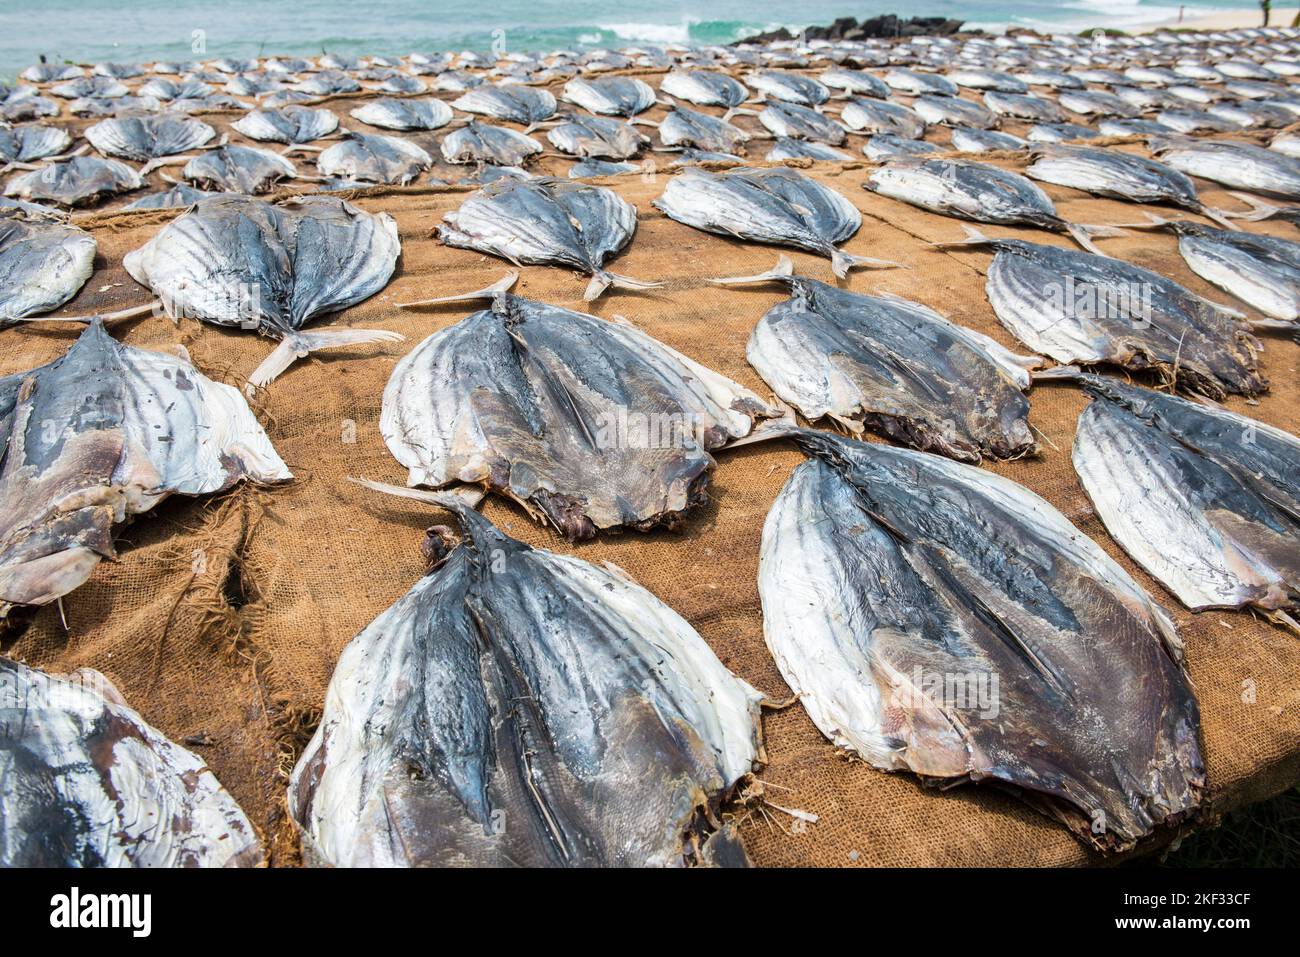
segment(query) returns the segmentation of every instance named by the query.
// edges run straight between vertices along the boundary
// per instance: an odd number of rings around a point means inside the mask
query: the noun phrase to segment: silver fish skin
[[[1009,150],[1016,151],[1024,149],[1029,145],[1024,139],[998,131],[968,128],[957,126],[952,129],[951,142],[953,148],[966,153],[979,153],[1000,150]]]
[[[515,84],[499,86],[484,84],[468,90],[453,102],[452,106],[465,112],[483,115],[531,127],[549,118],[555,113],[557,105],[555,97],[547,90]]]
[[[1203,111],[1195,110],[1162,110],[1156,114],[1156,121],[1170,127],[1178,133],[1217,132],[1234,132],[1242,129],[1238,123]]]
[[[833,146],[843,144],[847,136],[845,129],[832,119],[814,110],[791,103],[775,101],[768,104],[759,114],[759,122],[776,136],[826,143]]]
[[[1103,136],[1128,136],[1133,135],[1165,134],[1177,132],[1172,128],[1154,120],[1119,118],[1103,118],[1098,121],[1097,128],[1099,133]]]
[[[237,388],[208,380],[182,358],[119,345],[96,319],[63,357],[37,369],[0,379],[0,425],[7,448],[0,476],[0,618],[14,607],[50,604],[82,584],[102,558],[114,558],[113,527],[151,509],[170,494],[197,496],[223,491],[243,479],[267,485],[292,478]]]
[[[845,126],[856,132],[892,133],[904,138],[917,139],[924,135],[927,125],[926,120],[910,108],[891,102],[880,100],[853,100],[846,104],[841,112],[841,120]]]
[[[338,130],[339,122],[337,115],[329,110],[289,105],[278,109],[263,109],[251,111],[232,124],[232,128],[241,134],[257,141],[282,143],[292,145],[308,143],[330,135]]]
[[[731,109],[743,103],[749,97],[749,90],[740,82],[725,74],[703,69],[671,70],[661,79],[660,92],[698,105],[709,106],[720,106]]]
[[[330,147],[319,155],[316,164],[323,175],[375,183],[406,185],[432,165],[433,160],[425,150],[413,142],[399,137],[350,131],[347,139]]]
[[[472,120],[466,126],[448,133],[442,140],[440,151],[447,163],[458,164],[485,163],[504,166],[521,166],[530,157],[543,151],[542,145],[532,138],[511,129],[484,124]]]
[[[428,89],[427,84],[418,78],[399,74],[394,76],[387,77],[376,86],[377,91],[386,93],[406,95],[426,93]]]
[[[356,79],[344,72],[336,70],[323,70],[291,85],[290,89],[317,98],[356,92],[362,89],[360,84]]]
[[[1038,68],[1023,71],[1015,75],[1023,82],[1031,86],[1046,86],[1056,90],[1067,89],[1086,89],[1086,84],[1078,78],[1059,71]]]
[[[604,263],[629,245],[636,228],[636,208],[607,188],[560,180],[538,179],[529,181],[505,180],[492,183],[467,198],[458,209],[446,214],[437,236],[447,245],[489,253],[517,263],[569,266],[593,277],[584,297],[591,302],[610,285],[634,288],[655,285],[607,271]]]
[[[983,129],[994,129],[1001,122],[993,112],[975,102],[958,98],[924,95],[917,98],[912,105],[912,109],[928,123],[935,125],[941,124],[958,125]]]
[[[297,174],[293,164],[278,154],[267,150],[236,145],[226,145],[203,153],[190,160],[182,170],[182,177],[200,187],[237,193],[252,194],[269,191],[283,179],[294,179]]]
[[[29,163],[62,153],[70,147],[72,139],[66,130],[60,128],[37,125],[24,125],[11,128],[0,126],[0,164],[15,163]]]
[[[979,462],[982,456],[1013,458],[1034,452],[1035,444],[1028,423],[1029,404],[1023,393],[1030,385],[1029,370],[1043,363],[1038,357],[1017,356],[987,337],[953,323],[927,307],[898,297],[861,295],[791,274],[786,261],[764,277],[790,286],[790,298],[769,310],[755,327],[746,349],[749,362],[775,393],[812,423],[827,418],[857,437],[870,430],[908,445],[964,461]]]
[[[434,89],[445,92],[465,92],[483,84],[485,78],[463,70],[448,70],[440,73],[434,84]]]
[[[772,148],[764,158],[769,162],[779,162],[789,159],[810,159],[816,161],[847,162],[852,161],[853,157],[846,153],[821,143],[784,137],[777,137]]]
[[[66,675],[50,674],[0,656],[0,797],[6,812],[0,824],[0,868],[160,868],[260,866],[266,856],[253,825],[199,756],[171,741],[128,706],[116,688],[101,673],[85,668]]]
[[[1065,114],[1055,103],[1050,100],[1030,94],[1018,94],[989,91],[983,95],[984,103],[994,114],[1043,123],[1064,122]]]
[[[1093,90],[1083,91],[1063,91],[1058,98],[1060,106],[1074,113],[1087,116],[1114,116],[1130,118],[1138,116],[1141,110],[1114,94]]]
[[[364,300],[384,287],[393,273],[401,249],[396,224],[389,214],[369,214],[339,199],[326,196],[296,198],[275,205],[244,195],[208,199],[166,225],[150,242],[124,256],[123,265],[132,278],[152,291],[172,318],[191,318],[223,327],[248,329],[281,341],[277,349],[249,376],[253,385],[265,386],[298,359],[313,351],[352,344],[400,340],[402,336],[386,331],[347,328],[308,332],[304,327],[320,315],[338,312]]]
[[[92,274],[97,244],[90,234],[75,226],[44,222],[24,222],[16,215],[4,215],[5,210],[0,207],[0,329],[22,318],[51,312],[72,299]]]
[[[1251,144],[1226,140],[1187,140],[1176,137],[1152,137],[1148,145],[1156,157],[1181,172],[1235,188],[1293,199],[1300,199],[1300,160]]]
[[[828,88],[813,78],[794,73],[777,70],[765,70],[747,74],[746,80],[749,87],[770,98],[810,108],[824,104],[830,97],[830,92]]]
[[[922,140],[910,139],[887,133],[878,133],[870,136],[862,148],[862,153],[874,162],[884,162],[896,159],[913,157],[942,152],[940,147]]]
[[[195,119],[178,119],[167,117],[123,117],[103,120],[87,128],[83,135],[97,151],[106,156],[142,162],[161,157],[171,156],[204,146],[216,136],[215,130],[208,124]]]
[[[514,296],[498,295],[489,307],[429,337],[399,362],[384,392],[379,430],[391,452],[408,471],[408,484],[441,487],[454,483],[476,484],[520,503],[534,519],[552,526],[569,539],[587,539],[606,529],[679,526],[689,511],[705,502],[716,451],[750,433],[756,422],[782,413],[740,385],[704,367],[630,326]]]
[[[1077,376],[1094,399],[1080,418],[1072,454],[1075,470],[1108,531],[1130,556],[1192,611],[1252,606],[1266,612],[1298,607],[1300,597],[1300,438],[1216,406],[1212,407],[1097,376]]]
[[[449,502],[465,540],[345,648],[327,691],[322,721],[290,778],[288,802],[308,864],[339,866],[745,866],[748,858],[734,826],[714,824],[723,801],[763,758],[759,711],[762,695],[728,670],[687,622],[618,569],[527,546],[507,536],[453,498]]]
[[[1162,163],[1116,149],[1058,145],[1037,147],[1031,155],[1034,162],[1025,169],[1025,175],[1037,180],[1084,191],[1096,195],[1140,203],[1167,203],[1202,214],[1207,209],[1197,196],[1195,186],[1186,175]]]
[[[892,89],[911,95],[933,94],[943,96],[957,96],[960,92],[958,86],[947,78],[937,74],[914,71],[900,66],[894,66],[884,74],[883,81]]]
[[[1220,103],[1208,107],[1207,112],[1237,124],[1243,129],[1265,129],[1286,127],[1296,122],[1297,115],[1290,107],[1261,102],[1244,101],[1235,103]]]
[[[743,149],[749,138],[748,134],[723,119],[677,106],[666,115],[659,125],[659,138],[665,146],[683,146],[711,152],[730,153]]]
[[[588,159],[574,164],[568,171],[569,178],[588,178],[622,174],[642,171],[642,166],[636,163],[612,161],[596,159]]]
[[[52,86],[49,90],[50,95],[70,100],[90,97],[101,98],[115,98],[129,96],[130,90],[125,84],[114,78],[99,76],[81,76]]]
[[[1260,345],[1245,325],[1168,278],[1120,260],[1020,240],[990,239],[967,227],[970,238],[959,244],[989,245],[997,251],[987,275],[986,292],[1000,323],[1034,351],[1063,363],[1112,364],[1133,370],[1156,369],[1175,378],[1180,387],[1218,400],[1228,393],[1255,395],[1267,390],[1269,384],[1259,367]]]
[[[878,262],[845,253],[835,247],[853,235],[861,225],[861,215],[855,206],[842,196],[789,168],[767,169],[740,169],[716,173],[689,167],[670,179],[662,195],[651,204],[674,220],[701,230],[758,242],[793,246],[830,257],[835,274],[843,278],[855,264]]]
[[[559,151],[572,156],[618,159],[626,159],[635,155],[648,143],[647,139],[627,123],[611,118],[579,115],[567,117],[558,125],[548,131],[547,138]]]
[[[380,98],[368,101],[363,105],[350,111],[350,115],[364,123],[381,128],[401,131],[412,130],[436,130],[451,122],[453,115],[451,108],[441,100],[435,98],[411,99]]]
[[[1056,143],[1079,140],[1095,139],[1098,135],[1097,131],[1080,125],[1067,123],[1041,123],[1032,126],[1026,134],[1026,138],[1031,142]]]
[[[648,109],[656,103],[656,93],[647,83],[633,77],[609,77],[589,80],[581,78],[574,78],[565,84],[562,97],[566,102],[574,103],[595,114],[631,117]]]
[[[1008,73],[995,70],[972,68],[957,68],[946,73],[946,78],[961,87],[982,90],[995,90],[1000,92],[1021,94],[1028,93],[1028,86],[1024,81]]]
[[[1082,840],[1104,850],[1126,850],[1158,829],[1195,816],[1205,785],[1198,704],[1181,663],[1181,643],[1171,619],[1124,570],[1046,501],[1006,478],[934,455],[800,430],[794,440],[813,458],[795,469],[764,523],[759,571],[765,640],[790,688],[827,739],[883,770],[911,772],[940,787],[966,781],[1005,783],[1025,792]],[[941,690],[932,683],[952,674],[967,676],[967,697]]]
[[[112,196],[142,188],[145,182],[136,170],[119,161],[85,156],[75,156],[70,159],[49,164],[39,169],[13,177],[6,186],[4,195],[28,201],[47,201],[71,208],[95,203]]]
[[[891,89],[879,78],[873,74],[864,71],[841,68],[834,68],[824,71],[819,77],[819,81],[827,87],[844,90],[848,94],[856,96],[865,96],[877,99],[887,99]]]
[[[123,211],[183,208],[212,198],[239,195],[227,192],[219,192],[200,190],[181,183],[163,192],[152,193],[142,197],[123,207]]]

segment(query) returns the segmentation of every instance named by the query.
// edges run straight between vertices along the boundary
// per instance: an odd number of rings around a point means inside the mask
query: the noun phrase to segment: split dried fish
[[[765,70],[749,74],[746,78],[748,85],[767,97],[807,107],[815,107],[827,101],[830,97],[830,93],[826,86],[814,79],[800,74],[776,70]]]
[[[530,547],[505,535],[452,496],[392,489],[452,509],[464,538],[424,578],[345,647],[327,693],[322,721],[289,780],[289,805],[308,863],[341,866],[630,866],[743,865],[748,861],[734,826],[719,820],[720,805],[763,758],[759,709],[762,695],[728,670],[687,622],[617,569]]]
[[[102,558],[114,558],[113,527],[149,510],[170,494],[197,496],[225,490],[243,478],[266,485],[292,478],[237,389],[205,378],[184,358],[119,345],[96,319],[63,357],[32,371],[0,379],[0,424],[7,444],[0,479],[0,618],[16,606],[45,605],[81,586]]]
[[[84,135],[93,147],[103,155],[140,162],[173,156],[204,146],[216,135],[214,128],[199,120],[164,117],[133,117],[105,119],[87,128]]]
[[[41,168],[13,177],[6,186],[5,195],[29,201],[50,201],[69,208],[91,204],[106,198],[144,187],[144,180],[133,168],[116,160],[108,160],[84,156],[76,156],[66,161],[52,163]]]
[[[489,116],[495,119],[518,123],[527,127],[525,133],[555,113],[557,105],[555,97],[547,90],[519,85],[495,85],[483,84],[467,91],[453,102],[452,106],[465,112]]]
[[[318,156],[317,165],[323,175],[373,183],[406,185],[431,166],[433,161],[427,152],[413,142],[397,137],[353,132],[347,133],[347,139],[327,149]]]
[[[232,124],[232,130],[257,141],[282,143],[290,145],[305,144],[330,135],[338,130],[338,117],[331,110],[290,105],[277,109],[263,109],[251,111]]]
[[[37,125],[23,125],[15,127],[0,126],[0,167],[9,164],[26,164],[62,153],[70,147],[72,140],[69,134],[61,128]]]
[[[251,195],[272,190],[282,179],[294,179],[297,175],[294,165],[280,155],[266,150],[227,144],[192,158],[183,168],[181,176],[203,188]]]
[[[1173,137],[1152,137],[1149,147],[1157,157],[1181,172],[1235,188],[1300,200],[1300,160],[1253,144],[1227,140],[1189,140]]]
[[[840,116],[845,126],[856,132],[890,133],[906,138],[915,139],[923,136],[927,125],[926,120],[913,110],[898,104],[886,101],[852,100],[843,107]]]
[[[750,136],[725,120],[677,106],[666,115],[659,127],[659,136],[665,146],[685,146],[707,151],[731,153],[743,148]]]
[[[662,195],[651,203],[674,220],[702,230],[747,240],[795,247],[830,257],[835,274],[843,278],[854,265],[891,266],[896,264],[844,252],[835,246],[851,237],[860,227],[861,217],[857,208],[840,194],[790,169],[741,169],[716,173],[689,167],[670,179]]]
[[[404,131],[415,130],[432,130],[440,128],[452,121],[453,112],[447,104],[437,98],[413,99],[380,98],[368,101],[361,106],[350,111],[350,115],[364,123],[381,128]]]
[[[248,197],[234,196],[209,199],[168,224],[147,245],[124,256],[123,264],[131,276],[158,296],[167,313],[175,319],[186,317],[224,327],[250,329],[281,342],[249,378],[254,386],[265,386],[298,359],[314,351],[352,344],[402,340],[399,334],[380,330],[348,329],[305,331],[303,327],[319,316],[343,310],[377,293],[390,279],[401,249],[395,221],[387,213],[369,214],[335,197],[309,196],[275,205]]]
[[[477,484],[520,503],[535,519],[548,523],[570,539],[589,538],[601,530],[680,525],[687,511],[704,503],[715,451],[750,432],[755,422],[782,414],[742,386],[696,363],[631,326],[504,294],[504,283],[481,294],[494,296],[491,306],[428,338],[399,362],[384,392],[380,431],[394,456],[409,470],[408,484],[441,487],[455,482]]]
[[[502,166],[515,167],[522,165],[529,157],[543,151],[542,145],[530,137],[513,130],[470,121],[466,126],[448,134],[441,143],[440,150],[446,162],[457,164],[483,163]]]
[[[636,230],[636,208],[607,188],[554,179],[505,180],[494,182],[468,197],[457,210],[447,213],[437,231],[439,239],[447,245],[489,253],[517,263],[569,266],[593,276],[583,297],[591,302],[610,286],[637,289],[660,285],[607,271],[603,264],[627,246]]]
[[[0,868],[145,867],[164,868],[258,866],[265,854],[251,822],[201,759],[164,736],[127,705],[117,689],[101,673],[86,669],[55,676],[0,656],[0,800],[6,811],[0,826]]]
[[[814,458],[796,468],[766,519],[758,571],[766,641],[787,683],[828,739],[883,770],[907,770],[940,787],[973,780],[1008,785],[1069,827],[1081,839],[1106,849],[1123,849],[1196,813],[1205,784],[1198,705],[1181,664],[1181,645],[1173,623],[1127,573],[1047,502],[1022,486],[982,469],[928,454],[801,430],[794,440]]]
[[[847,136],[845,129],[833,120],[814,110],[791,103],[773,101],[758,114],[761,124],[778,137],[801,139],[835,145],[843,144]]]
[[[767,312],[754,329],[746,349],[749,362],[775,393],[812,423],[827,417],[857,437],[869,430],[921,449],[976,463],[985,455],[1012,459],[1035,451],[1028,421],[1029,404],[1023,393],[1030,387],[1030,370],[1043,363],[1038,357],[1016,355],[984,335],[955,324],[924,305],[893,296],[872,296],[857,294],[793,274],[792,263],[782,255],[775,270],[755,276],[713,280],[724,285],[773,281],[788,285],[792,296]]]
[[[748,97],[749,91],[743,84],[726,74],[705,70],[674,70],[665,75],[660,84],[661,92],[699,105],[710,106],[720,106],[730,110],[742,104]]]
[[[562,98],[566,101],[577,105],[595,114],[631,117],[648,109],[656,102],[655,90],[642,81],[632,77],[607,77],[594,79],[575,78],[565,83]]]
[[[96,243],[89,233],[75,226],[45,222],[25,222],[17,215],[6,215],[0,208],[0,329],[20,319],[50,312],[72,299],[93,272]]]
[[[573,156],[624,159],[634,156],[649,141],[628,124],[611,118],[587,116],[571,116],[547,132],[547,139],[560,151]]]

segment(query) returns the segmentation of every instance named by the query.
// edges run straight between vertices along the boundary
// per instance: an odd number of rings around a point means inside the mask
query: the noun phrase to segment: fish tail
[[[635,117],[628,120],[629,125],[638,125],[651,127],[656,129],[661,125],[657,122],[641,117]]]
[[[462,487],[455,490],[432,490],[397,486],[367,479],[348,476],[347,482],[381,493],[414,500],[446,508],[458,513],[463,509],[475,507],[485,496],[485,491],[476,487]]]
[[[782,281],[793,276],[794,271],[792,262],[788,256],[781,254],[778,259],[776,266],[766,272],[745,276],[721,277],[711,278],[706,281],[714,284],[727,285],[755,284],[770,281]]]
[[[1036,383],[1040,381],[1078,381],[1084,374],[1080,366],[1070,365],[1062,365],[1040,370],[1032,372],[1032,380]]]
[[[1119,237],[1124,235],[1122,229],[1115,225],[1067,223],[1063,223],[1067,233],[1086,251],[1103,256],[1107,255],[1093,243],[1092,237]]]
[[[1235,224],[1229,216],[1222,210],[1202,204],[1198,209],[1201,213],[1225,229],[1233,231],[1241,231],[1241,227]]]
[[[595,300],[611,285],[618,288],[635,289],[655,288],[663,285],[662,281],[644,281],[623,275],[605,271],[599,271],[593,275],[584,294],[584,300],[589,302]]]
[[[897,268],[908,268],[904,265],[896,262],[850,254],[839,249],[834,248],[830,250],[833,271],[838,278],[845,278],[850,270],[856,267]]]
[[[519,270],[511,270],[500,280],[484,288],[470,292],[397,304],[397,308],[418,308],[438,304],[459,302],[493,298],[510,290],[519,278]]]
[[[1225,218],[1242,219],[1249,221],[1258,221],[1266,219],[1282,211],[1281,207],[1273,205],[1249,194],[1229,190],[1229,194],[1251,207],[1249,212],[1241,213],[1223,210],[1218,210]]]
[[[357,329],[339,329],[309,332],[295,332],[285,336],[267,358],[254,370],[249,380],[251,385],[260,388],[268,385],[296,361],[315,351],[357,344],[385,341],[403,341],[405,337],[398,333],[385,330]]]
[[[941,249],[972,245],[983,245],[996,243],[996,239],[989,237],[973,226],[962,224],[965,235],[965,239],[930,243],[932,247]]]

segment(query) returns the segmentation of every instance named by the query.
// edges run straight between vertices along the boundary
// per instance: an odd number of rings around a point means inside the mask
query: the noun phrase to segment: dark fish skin
[[[547,139],[559,150],[573,156],[622,160],[634,156],[647,142],[645,138],[627,123],[607,117],[577,115],[568,117],[548,132]]]
[[[1195,815],[1205,783],[1197,702],[1181,666],[1179,638],[1170,619],[1112,559],[1033,492],[984,470],[923,453],[800,430],[792,437],[814,460],[797,467],[765,523],[759,572],[766,640],[793,691],[828,738],[885,770],[908,770],[941,787],[967,780],[1004,784],[1063,822],[1081,839],[1105,850],[1128,848],[1157,829]],[[924,681],[956,675],[998,680],[995,715],[926,689]]]
[[[1016,357],[987,338],[952,324],[924,306],[896,298],[860,295],[804,277],[771,275],[791,286],[791,298],[767,311],[751,335],[747,353],[750,363],[783,400],[795,406],[809,421],[829,417],[856,435],[868,429],[914,447],[975,463],[985,454],[998,458],[1013,458],[1034,452],[1035,445],[1028,423],[1029,403],[1023,392],[1029,385],[1028,368],[1039,363],[1034,358]]]
[[[730,153],[742,148],[749,138],[745,133],[730,123],[718,117],[677,106],[662,121],[659,128],[660,141],[666,146],[684,146],[709,151]]]
[[[835,145],[841,145],[846,140],[846,132],[842,126],[815,110],[795,104],[774,99],[759,114],[759,121],[775,135],[803,139]]]
[[[45,366],[0,380],[0,437],[4,441],[0,472],[0,618],[13,606],[48,604],[82,584],[101,558],[114,558],[113,527],[149,509],[170,493],[196,495],[222,491],[244,478],[269,483],[291,478],[237,390],[202,378],[184,360],[118,345],[96,320],[64,356]]]
[[[1232,318],[1168,278],[1126,262],[1067,249],[1011,239],[990,239],[980,236],[967,242],[991,246],[997,251],[985,284],[989,299],[1001,323],[1035,351],[1063,363],[1111,363],[1136,371],[1155,368],[1176,378],[1180,387],[1217,399],[1228,393],[1255,395],[1267,390],[1268,381],[1259,369],[1259,343],[1244,324]]]
[[[392,453],[410,470],[409,485],[443,486],[453,482],[481,484],[514,500],[571,539],[588,538],[605,529],[679,526],[688,510],[704,503],[715,451],[751,431],[754,421],[782,414],[742,387],[690,361],[630,326],[513,296],[499,295],[491,306],[426,339],[398,364],[384,394],[380,430]],[[655,437],[639,431],[638,417],[656,416]]]
[[[291,777],[288,800],[308,864],[349,866],[675,866],[748,863],[734,827],[717,823],[720,804],[762,756],[757,691],[730,674],[684,620],[619,572],[524,545],[452,499],[465,541],[345,648],[327,695],[322,723]],[[431,529],[429,554],[439,560],[450,530]]]
[[[269,191],[282,179],[295,177],[296,173],[292,164],[277,154],[266,150],[234,145],[219,147],[194,158],[182,170],[184,178],[204,188],[247,194],[253,194]]]
[[[1076,379],[1095,398],[1081,419],[1074,449],[1074,464],[1110,533],[1136,560],[1192,610],[1254,606],[1267,612],[1296,607],[1300,599],[1300,439],[1234,413],[1094,375],[1072,373],[1068,368],[1049,377]]]
[[[0,803],[5,813],[0,832],[0,868],[232,867],[261,865],[265,855],[252,824],[198,756],[172,742],[126,705],[117,691],[100,673],[85,668],[69,675],[51,675],[0,656]]]

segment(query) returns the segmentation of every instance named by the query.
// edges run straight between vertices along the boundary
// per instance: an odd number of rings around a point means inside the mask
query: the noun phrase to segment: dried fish
[[[483,163],[513,167],[521,166],[530,156],[543,152],[543,146],[530,137],[513,130],[470,121],[465,127],[449,133],[442,141],[440,151],[447,162],[455,164]]]
[[[677,106],[666,115],[659,127],[659,136],[665,146],[685,146],[707,151],[730,153],[743,148],[750,136],[725,120]]]
[[[730,110],[742,104],[749,95],[748,89],[738,81],[725,74],[706,70],[673,70],[665,75],[660,84],[661,92],[699,105],[724,107]]]
[[[292,145],[308,143],[327,136],[337,131],[339,124],[338,118],[331,110],[290,105],[277,109],[262,109],[252,111],[232,124],[232,130],[257,141],[282,143]]]
[[[891,133],[901,137],[914,139],[923,136],[926,128],[926,120],[913,110],[893,102],[854,100],[846,104],[841,112],[841,121],[851,130],[861,132]]]
[[[596,114],[631,117],[648,109],[656,102],[656,93],[649,85],[633,77],[609,77],[589,80],[580,78],[571,79],[565,84],[562,97],[567,102],[573,103]]]
[[[254,194],[269,191],[283,179],[294,179],[297,175],[294,166],[282,156],[262,149],[227,144],[190,159],[182,171],[182,176],[202,188],[246,194]]]
[[[38,125],[23,125],[11,128],[0,126],[0,168],[6,164],[25,164],[56,155],[68,149],[72,141],[71,136],[62,128]]]
[[[573,156],[624,159],[634,156],[649,141],[627,123],[605,117],[571,116],[547,132],[547,139],[560,151]]]
[[[105,119],[86,128],[84,135],[93,147],[103,155],[141,162],[172,156],[204,146],[216,135],[214,129],[206,123],[193,119],[179,119],[168,117],[131,117]]]
[[[846,130],[833,120],[814,110],[791,103],[773,101],[760,112],[759,119],[763,126],[779,137],[802,139],[834,145],[843,144],[846,138]]]
[[[75,156],[66,161],[56,162],[12,178],[5,188],[5,195],[29,201],[50,201],[63,206],[74,207],[91,204],[106,198],[143,187],[145,182],[134,169],[116,160],[108,160],[84,156]]]
[[[1181,172],[1235,188],[1300,200],[1300,160],[1259,146],[1230,140],[1191,140],[1175,137],[1152,137],[1149,146],[1157,157]]]
[[[330,147],[320,154],[316,163],[323,175],[374,183],[406,185],[434,163],[426,151],[413,142],[398,137],[350,131],[345,140]]]
[[[452,106],[465,112],[489,116],[495,119],[518,123],[527,126],[525,133],[553,115],[557,105],[555,97],[547,90],[519,85],[505,85],[497,86],[485,84],[469,90],[453,102]]]
[[[74,226],[43,222],[25,222],[15,215],[6,215],[0,208],[0,328],[24,318],[50,312],[72,299],[92,273],[97,242],[86,232]]]
[[[413,99],[380,98],[368,101],[362,106],[349,111],[353,117],[372,126],[394,130],[432,130],[440,128],[451,122],[453,115],[451,107],[437,98]]]

